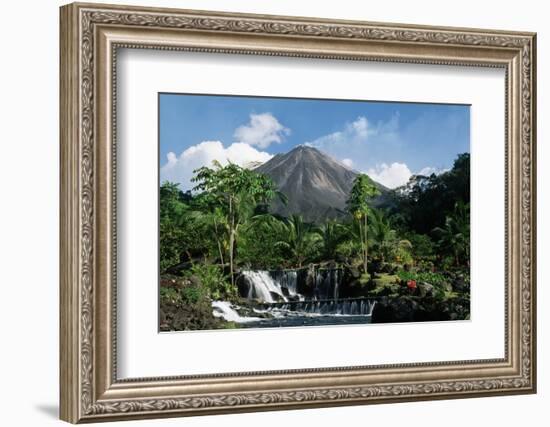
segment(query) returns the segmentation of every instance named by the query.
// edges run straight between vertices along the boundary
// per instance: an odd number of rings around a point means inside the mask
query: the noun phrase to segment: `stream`
[[[239,279],[239,294],[246,302],[241,305],[233,304],[227,301],[212,301],[213,315],[239,324],[239,328],[250,328],[354,324],[370,323],[373,309],[376,303],[375,299],[366,297],[354,298],[340,298],[339,293],[343,276],[341,269],[325,269],[310,267],[305,269],[268,271],[264,270],[243,270]]]

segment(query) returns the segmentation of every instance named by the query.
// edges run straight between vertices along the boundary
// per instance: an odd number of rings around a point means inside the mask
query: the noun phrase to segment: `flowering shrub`
[[[417,285],[416,280],[408,280],[407,283],[407,287],[410,289],[416,289]]]
[[[426,282],[436,286],[440,286],[446,281],[445,276],[439,273],[429,272],[419,272],[417,273],[403,270],[397,271],[397,275],[402,282],[408,283],[410,281],[418,282],[416,281]]]

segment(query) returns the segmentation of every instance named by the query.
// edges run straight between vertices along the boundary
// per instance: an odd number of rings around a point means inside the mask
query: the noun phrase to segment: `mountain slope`
[[[301,214],[306,221],[319,222],[332,218],[341,218],[347,215],[346,210],[346,203],[355,178],[358,174],[315,148],[306,146],[299,146],[285,154],[277,154],[272,159],[253,170],[267,175],[276,183],[279,189],[289,199],[286,205],[276,200],[271,207],[271,212],[286,216],[293,214]],[[386,188],[377,183],[382,193],[388,192]]]

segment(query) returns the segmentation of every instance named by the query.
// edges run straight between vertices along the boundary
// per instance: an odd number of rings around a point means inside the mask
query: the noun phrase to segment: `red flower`
[[[410,289],[415,289],[417,285],[416,282],[416,280],[408,280],[407,283],[407,287]]]

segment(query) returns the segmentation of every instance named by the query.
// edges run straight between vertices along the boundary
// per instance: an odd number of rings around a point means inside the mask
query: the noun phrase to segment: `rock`
[[[165,288],[169,288],[180,289],[190,285],[188,284],[190,283],[188,279],[173,275],[162,275],[160,281],[160,286]]]
[[[243,298],[247,298],[249,294],[251,286],[251,285],[248,280],[245,276],[241,274],[241,275],[237,276],[236,283],[238,291],[239,296]]]
[[[469,282],[468,282],[461,276],[457,276],[453,281],[452,285],[452,289],[453,291],[462,293],[469,292],[470,286]]]
[[[386,323],[409,322],[460,320],[464,320],[469,318],[470,311],[469,299],[461,297],[444,300],[442,301],[428,295],[422,298],[414,296],[382,297],[375,305],[372,316],[372,323]],[[419,289],[426,283],[424,281]]]
[[[418,307],[418,304],[409,297],[403,297],[391,298],[385,297],[378,301],[373,309],[372,318],[372,323],[410,322],[414,320],[414,315],[415,311]]]
[[[349,272],[352,278],[353,277],[354,279],[358,279],[361,277],[361,273],[357,267],[349,267]]]
[[[449,293],[453,291],[453,287],[451,283],[446,281],[444,282],[442,282],[440,286],[444,291]]]
[[[417,285],[418,291],[418,295],[423,298],[426,297],[432,297],[434,293],[434,286],[426,282],[419,282]]]

